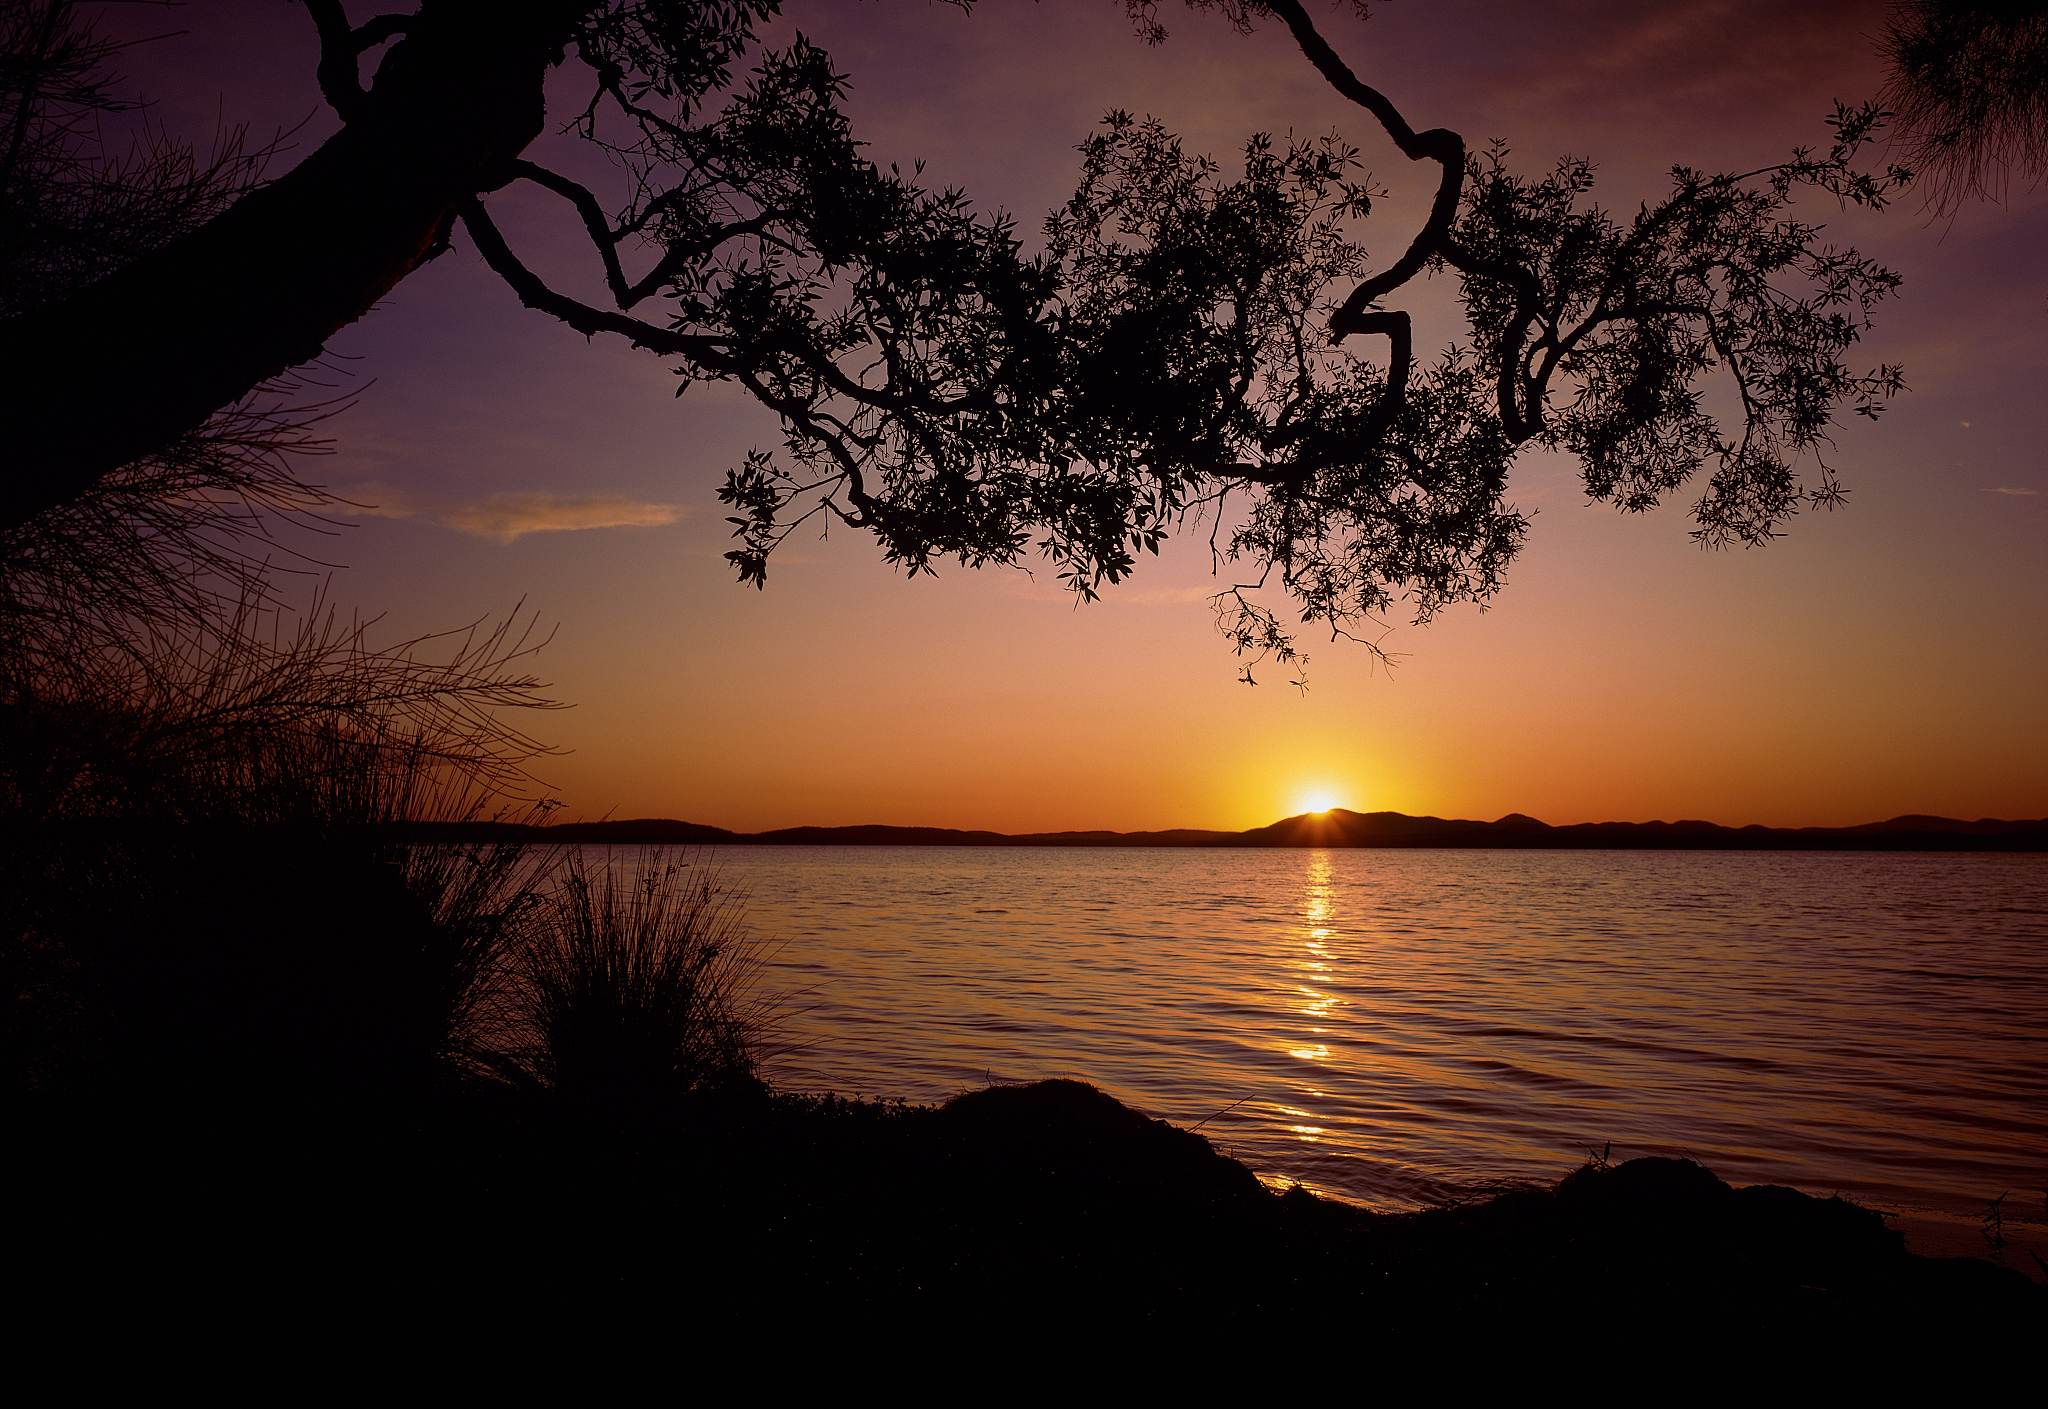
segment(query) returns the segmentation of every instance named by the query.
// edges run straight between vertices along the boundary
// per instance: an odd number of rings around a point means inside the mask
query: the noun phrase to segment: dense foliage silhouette
[[[1839,409],[1875,416],[1902,384],[1896,366],[1856,370],[1845,359],[1897,278],[1789,213],[1800,192],[1880,207],[1905,173],[1865,174],[1854,161],[1883,118],[1877,107],[1837,111],[1829,144],[1746,174],[1675,171],[1670,197],[1621,222],[1587,201],[1592,167],[1574,160],[1529,177],[1443,128],[1420,132],[1340,60],[1295,0],[1200,2],[1240,28],[1277,18],[1336,90],[1362,107],[1407,157],[1441,169],[1431,216],[1391,267],[1373,273],[1353,236],[1374,195],[1350,145],[1248,139],[1241,177],[1185,152],[1160,126],[1116,113],[1084,144],[1081,185],[1030,249],[1012,219],[866,161],[840,105],[848,80],[807,40],[764,52],[754,32],[776,0],[432,0],[352,26],[341,0],[305,0],[323,43],[317,81],[344,128],[292,171],[246,190],[191,230],[0,324],[0,413],[22,429],[0,488],[0,524],[74,501],[308,358],[462,230],[522,300],[586,334],[622,337],[666,359],[683,380],[735,382],[780,419],[784,438],[727,475],[740,581],[761,584],[776,543],[818,515],[864,530],[906,572],[1044,556],[1081,596],[1121,578],[1166,535],[1213,514],[1218,558],[1237,563],[1217,606],[1238,651],[1294,658],[1293,629],[1254,587],[1280,588],[1302,621],[1339,633],[1404,598],[1414,617],[1495,594],[1528,526],[1503,493],[1516,451],[1531,444],[1577,455],[1591,496],[1639,512],[1704,475],[1694,512],[1702,542],[1761,544],[1798,508],[1839,503],[1840,487],[1820,455]],[[537,276],[491,218],[489,195],[517,181],[552,192],[585,236],[611,303],[578,301]],[[622,185],[603,194],[521,155],[546,123],[542,80],[556,63],[579,67],[592,96],[566,127],[613,158]],[[1459,279],[1470,338],[1418,356],[1407,314],[1382,305],[1411,280],[1441,271]],[[154,316],[125,353],[153,371],[109,403],[88,372],[104,354],[98,329],[145,294]],[[1741,424],[1724,427],[1701,406],[1710,373],[1740,389]],[[1153,7],[1138,4],[1139,31],[1163,38]]]

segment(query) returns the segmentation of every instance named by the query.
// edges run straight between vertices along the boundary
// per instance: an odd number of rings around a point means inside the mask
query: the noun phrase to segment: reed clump
[[[745,923],[745,894],[699,857],[647,850],[629,863],[607,857],[599,866],[573,851],[534,911],[518,960],[516,999],[525,1033],[515,1055],[530,1079],[565,1107],[616,1122],[676,1113],[687,1106],[763,1093],[757,1073],[770,1010],[753,985],[765,952]]]
[[[276,1110],[411,1100],[489,1075],[506,1029],[505,980],[541,874],[517,846],[486,844],[433,847],[407,845],[401,827],[412,818],[473,816],[477,806],[437,788],[430,761],[403,744],[322,732],[244,743],[235,786],[198,789],[176,798],[160,777],[148,805],[16,831],[5,878],[8,1086],[18,1094],[89,1102],[119,1094],[147,1106],[255,1103]]]
[[[218,600],[202,592],[152,611],[34,612],[12,541],[0,542],[0,982],[0,1093],[40,1102],[119,1099],[140,1110],[227,1104],[270,1110],[396,1099],[476,1068],[493,1041],[489,996],[524,906],[516,852],[482,846],[439,856],[406,844],[403,828],[418,821],[470,821],[517,786],[540,747],[498,719],[500,709],[548,707],[524,667],[536,646],[515,624],[373,649],[364,622],[343,623],[319,601],[294,623],[259,582]]]

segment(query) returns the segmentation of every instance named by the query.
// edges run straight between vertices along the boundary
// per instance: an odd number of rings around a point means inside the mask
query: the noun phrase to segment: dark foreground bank
[[[702,1095],[659,1126],[566,1113],[535,1097],[477,1090],[418,1109],[399,1125],[359,1110],[282,1117],[275,1109],[147,1114],[17,1111],[11,1294],[16,1305],[148,1315],[198,1305],[426,1316],[649,1317],[695,1334],[748,1325],[915,1334],[1053,1320],[1138,1335],[1209,1325],[1387,1343],[1394,1328],[1530,1328],[1563,1319],[1594,1340],[1641,1336],[1736,1356],[1810,1343],[1883,1343],[1899,1363],[1970,1362],[1950,1331],[2011,1345],[2040,1334],[2048,1292],[1988,1260],[1915,1258],[1876,1212],[1771,1186],[1734,1189],[1692,1162],[1655,1159],[1583,1167],[1551,1188],[1507,1188],[1487,1200],[1414,1214],[1378,1214],[1295,1190],[1277,1196],[1199,1135],[1150,1119],[1075,1081],[976,1091],[936,1109],[769,1094],[758,1085]]]

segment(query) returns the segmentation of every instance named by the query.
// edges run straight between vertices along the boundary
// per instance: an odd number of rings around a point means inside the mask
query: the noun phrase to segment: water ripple
[[[1260,1172],[1382,1206],[1409,1206],[1513,1178],[1551,1179],[1588,1149],[1692,1155],[1738,1182],[1781,1182],[1894,1207],[1971,1214],[2001,1190],[2041,1190],[2048,1152],[2048,856],[1726,853],[742,848],[712,858],[750,889],[754,925],[778,945],[766,984],[797,994],[776,1079],[784,1085],[936,1100],[991,1080],[1084,1077],[1154,1115],[1193,1125]]]

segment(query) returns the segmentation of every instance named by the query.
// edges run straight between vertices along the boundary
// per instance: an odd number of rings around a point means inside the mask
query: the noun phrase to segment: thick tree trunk
[[[502,183],[501,167],[537,137],[544,120],[543,82],[582,6],[574,0],[425,0],[408,34],[387,53],[372,88],[342,131],[286,176],[250,194],[205,226],[65,300],[0,325],[0,531],[84,492],[103,475],[192,429],[269,378],[319,355],[327,338],[362,315],[427,257],[452,220],[455,201]]]

